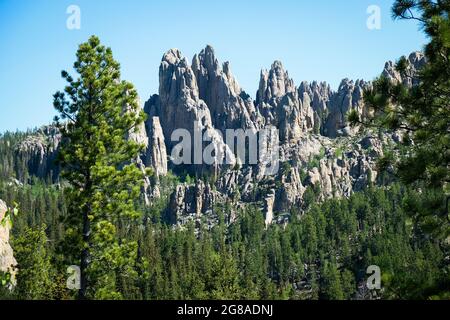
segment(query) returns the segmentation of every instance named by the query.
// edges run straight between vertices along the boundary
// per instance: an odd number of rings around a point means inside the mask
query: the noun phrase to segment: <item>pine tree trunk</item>
[[[87,299],[88,278],[87,273],[87,269],[89,264],[90,256],[90,250],[89,252],[90,245],[90,241],[91,227],[89,219],[90,214],[92,209],[90,202],[83,214],[83,243],[84,247],[81,253],[80,278],[80,282],[79,299],[83,300]],[[86,190],[90,190],[92,185],[89,175],[86,184]]]

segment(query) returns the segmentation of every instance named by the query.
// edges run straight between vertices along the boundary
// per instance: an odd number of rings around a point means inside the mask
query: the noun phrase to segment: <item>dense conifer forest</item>
[[[369,298],[408,299],[448,298],[448,261],[444,260],[445,252],[437,240],[416,226],[412,220],[419,200],[421,204],[420,210],[444,210],[443,194],[427,193],[420,194],[398,184],[383,188],[370,187],[364,192],[356,193],[347,199],[331,199],[319,204],[312,195],[305,214],[292,213],[292,221],[286,225],[273,225],[266,230],[261,210],[251,206],[241,210],[237,222],[227,226],[221,217],[220,223],[211,230],[197,230],[193,224],[181,229],[175,229],[164,222],[161,213],[167,204],[167,195],[150,208],[141,207],[144,213],[142,221],[132,225],[119,225],[118,234],[139,244],[139,254],[134,263],[136,275],[124,278],[118,271],[114,279],[124,299],[365,299]],[[12,242],[20,270],[16,288],[12,293],[6,290],[1,294],[4,299],[72,299],[77,295],[66,289],[66,263],[64,253],[64,218],[67,213],[62,186],[28,175],[27,164],[14,156],[14,147],[26,134],[6,133],[0,139],[0,157],[1,171],[0,198],[9,203],[20,203],[20,214],[13,219]],[[378,265],[382,271],[382,289],[371,292],[364,289],[367,278],[366,269],[368,265]],[[167,194],[179,182],[175,176],[169,175],[163,182]],[[223,206],[215,209],[220,215],[228,209]]]

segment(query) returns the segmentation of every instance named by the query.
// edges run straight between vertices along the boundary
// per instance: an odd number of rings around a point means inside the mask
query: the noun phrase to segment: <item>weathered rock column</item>
[[[7,222],[4,227],[1,223],[0,226],[0,272],[9,272],[11,275],[11,285],[15,286],[15,277],[17,262],[14,257],[12,248],[9,242],[10,231],[10,227]],[[0,221],[2,221],[4,217],[7,210],[6,204],[0,199]]]

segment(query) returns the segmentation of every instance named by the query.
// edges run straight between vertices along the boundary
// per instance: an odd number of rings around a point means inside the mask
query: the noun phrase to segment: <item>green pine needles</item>
[[[115,276],[119,271],[123,276],[136,277],[134,266],[137,255],[137,244],[133,242],[120,241],[117,236],[117,223],[129,224],[141,215],[136,209],[142,186],[142,172],[138,169],[133,160],[137,158],[143,147],[126,137],[144,121],[145,115],[139,108],[137,93],[131,83],[120,80],[120,65],[113,57],[111,49],[103,46],[97,37],[93,36],[87,42],[80,45],[76,55],[77,59],[73,66],[79,78],[75,79],[64,70],[61,75],[68,83],[63,92],[57,92],[54,96],[54,106],[61,116],[55,119],[58,124],[61,119],[65,121],[60,125],[63,137],[59,161],[62,168],[62,175],[70,184],[67,194],[68,206],[68,217],[66,222],[66,234],[65,253],[70,264],[79,263],[81,272],[79,298],[120,299],[121,295],[117,289]]]
[[[392,81],[383,75],[375,80],[372,87],[364,92],[364,100],[366,104],[373,112],[374,116],[369,119],[361,120],[355,110],[351,111],[347,117],[353,125],[360,124],[377,127],[389,130],[399,130],[403,132],[403,145],[399,146],[396,153],[389,153],[380,161],[383,168],[393,165],[396,174],[402,182],[415,186],[419,189],[431,189],[445,194],[446,210],[434,213],[426,218],[435,221],[439,226],[444,239],[450,235],[448,208],[450,196],[450,82],[450,22],[449,18],[450,6],[450,1],[446,0],[439,1],[423,0],[397,0],[392,9],[392,15],[396,19],[417,21],[430,41],[424,48],[426,63],[418,72],[416,85],[410,86]],[[396,64],[396,70],[401,74],[403,78],[413,80],[413,76],[409,71],[409,63],[406,58],[402,56]]]

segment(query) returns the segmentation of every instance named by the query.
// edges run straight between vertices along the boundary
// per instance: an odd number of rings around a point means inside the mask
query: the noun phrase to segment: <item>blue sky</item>
[[[393,0],[322,0],[240,1],[174,0],[168,1],[108,0],[0,0],[0,133],[9,130],[23,130],[49,123],[55,114],[52,105],[52,94],[63,88],[64,84],[60,77],[60,71],[64,69],[71,72],[77,46],[93,34],[98,35],[103,43],[112,48],[116,59],[121,63],[123,78],[135,84],[143,102],[157,92],[159,63],[164,52],[173,47],[179,48],[189,60],[207,44],[213,45],[220,61],[230,61],[232,70],[243,89],[254,97],[258,85],[260,70],[269,67],[274,60],[281,60],[297,85],[303,80],[328,81],[335,89],[343,78],[371,80],[381,72],[385,62],[422,48],[426,40],[415,23],[403,21],[392,22],[390,11]],[[73,3],[81,8],[81,30],[66,29],[66,8]],[[368,15],[366,11],[369,5],[378,5],[381,9],[381,30],[369,30],[366,25]]]

